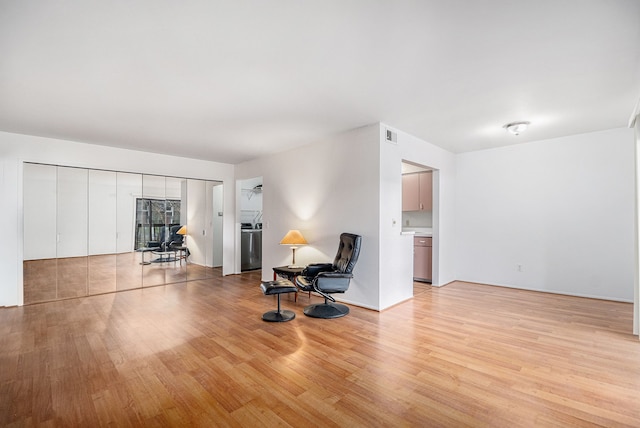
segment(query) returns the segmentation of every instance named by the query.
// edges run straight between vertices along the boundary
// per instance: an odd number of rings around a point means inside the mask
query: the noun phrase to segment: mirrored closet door
[[[24,301],[26,303],[53,300],[57,299],[57,167],[48,165],[24,164],[23,194],[23,206],[24,240],[23,253],[24,261],[23,265]]]
[[[142,197],[142,188],[143,178],[142,174],[116,172],[116,225],[117,229],[116,238],[116,290],[118,291],[142,287],[142,267],[143,255],[136,250],[136,201]]]
[[[117,173],[110,171],[88,170],[88,288],[87,295],[111,292],[116,290],[117,277],[116,273],[117,257]]]
[[[182,282],[221,276],[222,256],[222,184],[217,182],[171,177],[24,163],[24,304]]]

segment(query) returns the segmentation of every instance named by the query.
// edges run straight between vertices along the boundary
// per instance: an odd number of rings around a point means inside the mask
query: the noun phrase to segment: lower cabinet
[[[432,237],[414,237],[414,280],[417,281],[432,282]]]

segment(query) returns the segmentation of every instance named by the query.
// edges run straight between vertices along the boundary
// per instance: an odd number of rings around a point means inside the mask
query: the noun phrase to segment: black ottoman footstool
[[[280,294],[287,293],[298,292],[295,286],[290,280],[279,280],[275,281],[261,282],[261,289],[265,295],[277,295],[277,310],[269,311],[263,314],[262,318],[264,321],[275,322],[282,322],[289,321],[295,318],[295,313],[288,310],[281,310],[280,298]]]

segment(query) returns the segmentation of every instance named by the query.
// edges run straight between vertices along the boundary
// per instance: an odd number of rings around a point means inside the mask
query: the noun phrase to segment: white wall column
[[[634,129],[635,133],[635,218],[634,227],[635,225],[634,236],[635,240],[634,247],[634,259],[635,263],[634,270],[634,290],[633,335],[639,335],[640,331],[640,119],[640,114],[638,111],[640,104],[640,100],[631,118],[629,126]]]

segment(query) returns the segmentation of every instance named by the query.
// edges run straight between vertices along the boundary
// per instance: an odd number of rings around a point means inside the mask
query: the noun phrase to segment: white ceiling
[[[380,121],[452,151],[460,152],[625,126],[640,95],[640,0],[441,0],[437,1],[345,0],[271,0],[267,1],[161,0],[124,0],[102,1],[72,0],[0,0],[0,130],[235,163],[304,145],[342,131]],[[519,137],[508,134],[501,126],[515,120],[530,120],[530,129]]]

